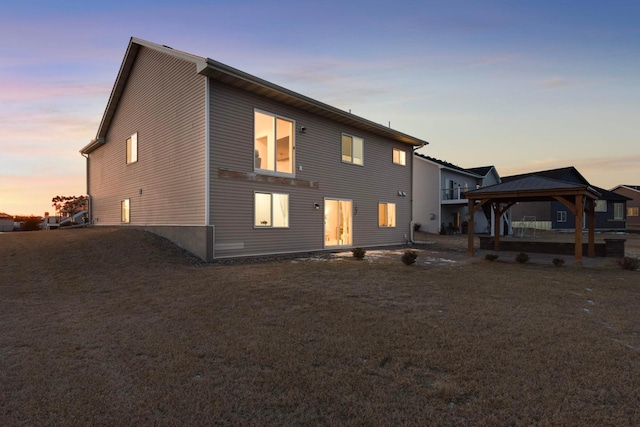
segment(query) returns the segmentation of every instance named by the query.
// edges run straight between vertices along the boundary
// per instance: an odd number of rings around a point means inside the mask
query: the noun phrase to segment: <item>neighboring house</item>
[[[4,214],[0,214],[0,232],[4,232],[13,231],[14,225],[14,221],[12,217],[8,215]]]
[[[627,230],[634,231],[640,231],[640,185],[618,185],[618,186],[610,190],[615,193],[629,198],[626,204],[626,210]]]
[[[166,237],[205,260],[233,257],[396,244],[404,243],[411,237],[412,151],[426,142],[296,93],[218,62],[132,37],[95,139],[81,150],[87,161],[87,174],[90,223],[97,225],[140,227]]]
[[[421,225],[420,230],[432,233],[450,233],[463,232],[468,220],[468,200],[464,198],[463,192],[470,190],[499,183],[501,178],[493,166],[465,169],[454,164],[414,152],[414,189],[413,214],[414,222]],[[476,212],[474,219],[474,233],[492,233],[491,211]]]
[[[528,176],[537,176],[554,180],[589,186],[601,195],[595,205],[595,229],[599,231],[626,230],[626,213],[625,213],[627,198],[601,188],[592,185],[573,167],[566,167],[557,169],[521,174],[502,178],[503,182],[510,182]],[[564,204],[558,201],[547,202],[535,202],[519,203],[511,208],[515,227],[523,227],[554,230],[575,230],[575,220],[573,215]],[[586,222],[580,228],[586,228]]]

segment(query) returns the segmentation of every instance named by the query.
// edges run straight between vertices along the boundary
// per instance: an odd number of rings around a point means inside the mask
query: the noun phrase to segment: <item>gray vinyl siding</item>
[[[371,246],[404,243],[410,232],[411,210],[411,166],[412,146],[367,133],[215,81],[211,81],[210,113],[211,127],[211,222],[215,227],[215,257],[219,257],[318,250],[324,248],[324,198],[352,200],[357,213],[353,217],[353,246]],[[220,169],[253,174],[254,148],[253,136],[254,108],[286,117],[295,121],[295,179],[319,182],[319,188],[310,188],[292,185],[240,180],[219,177]],[[255,191],[289,194],[289,227],[285,229],[255,229],[253,223]],[[342,132],[364,138],[364,166],[348,164],[341,161],[341,138]],[[378,228],[378,202],[396,203],[397,224],[395,228]],[[407,166],[393,165],[392,156],[393,147],[407,152]],[[298,132],[301,126],[308,128],[305,134]],[[406,197],[399,197],[397,191],[405,191]],[[314,209],[314,203],[320,204],[320,210]]]
[[[89,154],[89,192],[92,197],[92,217],[97,225],[120,225],[120,200],[130,199],[131,213],[130,225],[203,225],[205,221],[205,77],[198,75],[194,64],[142,46],[139,52],[103,145]],[[127,138],[138,131],[138,162],[126,165],[125,142]]]

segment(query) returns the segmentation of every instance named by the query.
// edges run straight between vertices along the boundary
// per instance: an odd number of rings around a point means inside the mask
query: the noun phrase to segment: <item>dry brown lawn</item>
[[[199,263],[164,240],[137,230],[84,229],[60,231],[0,234],[0,425],[351,425],[535,426],[640,425],[640,272],[623,271],[612,266],[556,268],[549,265],[477,260],[433,266],[404,266],[399,259],[387,258],[370,262],[347,259],[288,260],[236,265],[208,265]]]

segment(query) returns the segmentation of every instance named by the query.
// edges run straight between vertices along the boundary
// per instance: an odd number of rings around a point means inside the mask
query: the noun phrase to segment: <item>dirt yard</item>
[[[417,265],[403,266],[398,248],[382,252],[370,251],[363,262],[343,254],[234,265],[205,265],[159,237],[140,231],[105,228],[0,234],[0,425],[306,425],[329,424],[364,425],[529,426],[640,425],[640,272],[623,271],[610,262],[590,267],[525,264],[465,258],[466,236],[435,236],[421,247]],[[634,242],[627,251],[639,250]]]

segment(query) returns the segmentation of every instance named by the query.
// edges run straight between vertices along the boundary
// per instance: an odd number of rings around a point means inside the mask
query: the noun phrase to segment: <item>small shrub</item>
[[[640,259],[632,257],[625,256],[625,257],[617,261],[617,263],[620,267],[621,268],[625,270],[635,271],[639,269],[640,267]]]
[[[516,254],[515,261],[516,261],[523,264],[529,261],[529,257],[526,253],[522,252],[520,252],[517,256]]]
[[[414,223],[413,228],[414,226],[414,231],[419,231],[421,227],[421,223]]]
[[[486,254],[485,257],[485,259],[489,261],[493,261],[497,260],[499,256],[495,254]]]
[[[357,259],[357,260],[361,260],[364,259],[366,252],[366,250],[360,247],[356,247],[358,248],[353,248],[351,251],[353,255],[353,257]]]
[[[554,258],[552,261],[553,265],[557,267],[561,267],[564,265],[565,261],[563,258]]]
[[[418,256],[417,252],[414,250],[406,249],[401,259],[404,264],[406,265],[410,265],[415,263]]]

